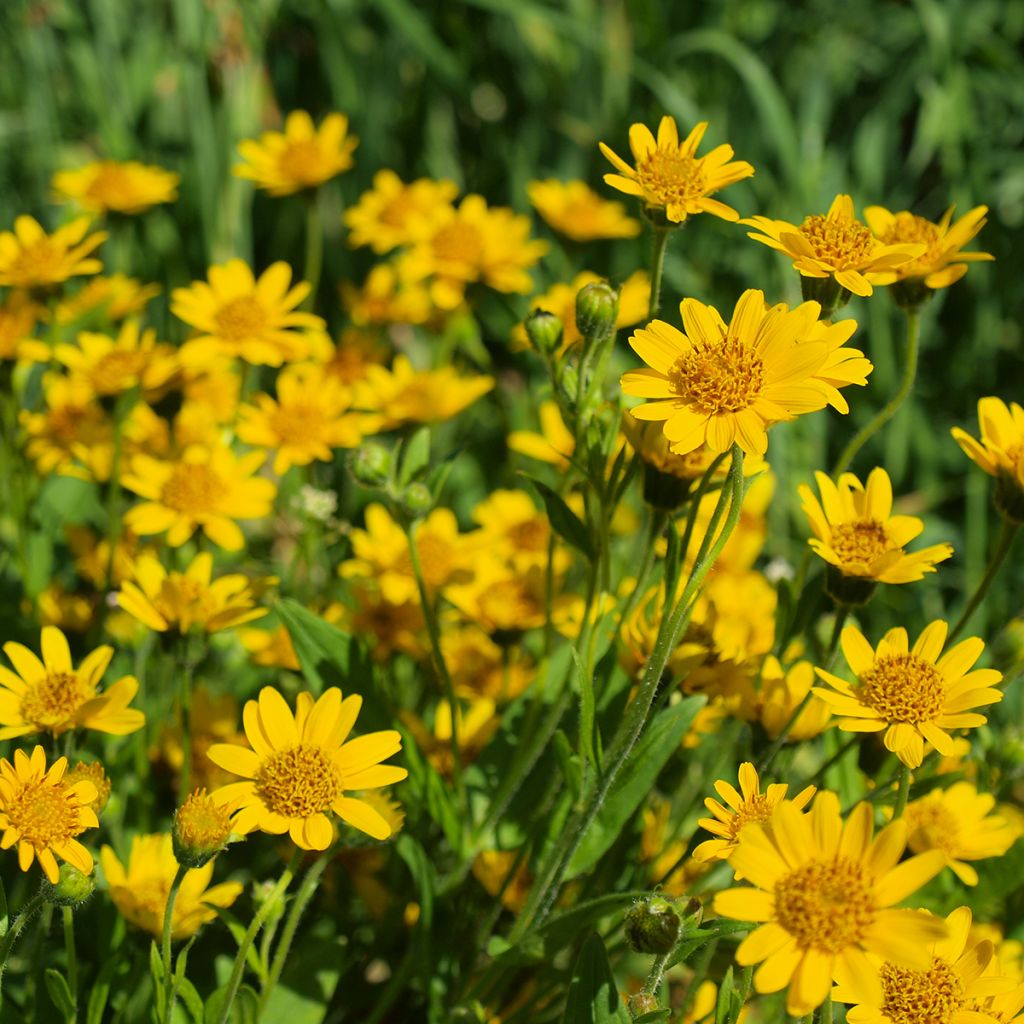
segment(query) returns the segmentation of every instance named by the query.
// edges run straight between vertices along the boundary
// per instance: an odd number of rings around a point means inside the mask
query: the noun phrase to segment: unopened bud
[[[607,336],[614,330],[618,314],[619,300],[618,292],[605,282],[595,282],[584,286],[578,293],[576,300],[576,318],[577,328],[584,339]]]
[[[524,323],[527,335],[535,349],[542,354],[551,354],[557,352],[561,347],[563,335],[563,325],[561,319],[555,315],[542,309],[537,309],[530,313]]]
[[[631,1016],[634,1020],[661,1009],[661,1004],[656,996],[642,992],[629,997],[627,1005]]]
[[[172,830],[172,847],[176,859],[183,867],[198,868],[203,866],[224,849],[231,832],[231,821],[226,807],[218,804],[206,793],[204,788],[191,793],[179,809],[175,812]]]
[[[399,499],[402,508],[405,513],[414,518],[420,517],[430,511],[433,504],[433,497],[428,487],[422,483],[414,482],[406,487],[402,492]]]
[[[636,952],[652,954],[664,954],[670,952],[678,941],[682,926],[682,920],[679,910],[674,902],[661,896],[652,895],[635,904],[625,916],[625,934],[630,947]]]
[[[350,472],[357,482],[368,488],[381,488],[387,483],[391,470],[391,451],[380,443],[368,442],[361,445],[352,452],[349,461]]]
[[[63,907],[76,907],[85,902],[93,893],[95,884],[92,876],[85,874],[70,864],[64,863],[60,865],[58,883],[53,883],[44,877],[41,884],[41,892],[46,902]]]

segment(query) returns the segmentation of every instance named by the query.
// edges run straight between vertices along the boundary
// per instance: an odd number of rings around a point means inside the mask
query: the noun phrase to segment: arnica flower
[[[14,231],[0,232],[0,285],[30,289],[48,288],[61,283],[72,277],[97,273],[102,270],[102,262],[90,254],[107,238],[106,232],[99,231],[89,234],[90,217],[81,217],[58,229],[49,235],[32,216],[22,215],[15,220]]]
[[[668,222],[680,224],[693,214],[709,213],[729,221],[739,220],[736,211],[711,196],[722,188],[753,175],[755,169],[746,161],[732,161],[734,150],[727,143],[716,147],[702,157],[697,157],[696,152],[708,126],[707,122],[699,122],[681,144],[675,120],[665,115],[659,123],[657,140],[645,125],[636,123],[629,128],[629,141],[635,165],[631,167],[602,142],[600,150],[618,172],[604,175],[604,181],[622,193],[639,197],[647,209],[663,211]]]
[[[540,433],[522,429],[510,431],[507,438],[507,443],[510,450],[532,459],[551,464],[561,469],[567,468],[575,449],[575,437],[564,423],[557,402],[549,399],[541,402],[537,409],[540,428]]]
[[[103,160],[90,163],[78,169],[58,171],[53,175],[52,184],[57,202],[73,201],[86,212],[93,214],[117,213],[130,215],[141,213],[155,205],[173,202],[177,197],[177,189],[180,179],[179,175],[156,166],[134,161]]]
[[[154,329],[141,330],[136,321],[126,321],[116,338],[93,332],[79,332],[75,344],[57,344],[52,352],[55,360],[68,368],[73,384],[81,386],[84,391],[98,398],[112,397],[137,387],[148,400],[156,397],[178,370],[175,348],[157,343]]]
[[[88,876],[93,870],[93,856],[77,839],[86,829],[98,827],[98,819],[90,804],[97,796],[95,786],[86,779],[70,782],[65,779],[67,759],[61,756],[47,769],[43,747],[36,745],[30,755],[19,749],[14,752],[13,763],[6,758],[0,759],[0,848],[5,850],[17,845],[19,867],[26,872],[37,859],[47,879],[54,885],[59,880],[58,857]]]
[[[87,781],[92,784],[96,792],[95,797],[85,803],[98,815],[105,809],[112,789],[112,783],[105,771],[103,764],[99,761],[88,762],[76,761],[74,765],[65,773],[64,780],[67,785],[71,786],[80,781]]]
[[[635,238],[641,231],[641,223],[628,215],[622,203],[605,200],[581,180],[562,181],[554,179],[530,181],[526,187],[530,202],[550,227],[575,242],[586,242],[601,239]]]
[[[110,896],[118,910],[128,922],[156,937],[161,935],[169,891],[178,869],[170,833],[133,836],[126,868],[110,846],[103,846],[100,853],[100,863],[109,888]],[[180,885],[172,916],[171,937],[176,940],[191,938],[203,924],[216,919],[216,907],[229,908],[243,891],[242,883],[235,882],[223,883],[210,887],[215,864],[211,860],[203,867],[188,871]]]
[[[262,392],[253,396],[252,403],[239,406],[238,438],[246,444],[274,450],[273,472],[280,475],[296,465],[304,466],[316,461],[331,462],[335,449],[355,447],[376,425],[368,415],[351,412],[352,392],[335,378],[325,376],[317,366],[300,365],[283,369],[276,380],[276,399]]]
[[[151,629],[164,632],[174,627],[183,635],[196,627],[208,633],[224,630],[267,615],[267,610],[255,606],[265,590],[277,582],[275,576],[252,579],[242,574],[229,574],[212,581],[213,556],[208,552],[200,552],[183,572],[168,572],[155,556],[143,555],[132,566],[133,579],[126,579],[117,595],[118,606]]]
[[[282,261],[274,263],[257,278],[244,260],[234,259],[223,265],[210,266],[207,282],[193,282],[191,286],[173,290],[171,309],[174,314],[199,333],[183,345],[180,354],[182,362],[189,366],[203,367],[222,352],[255,365],[279,366],[283,362],[305,357],[308,352],[308,342],[298,331],[302,329],[322,330],[325,324],[320,317],[296,309],[310,293],[310,284],[302,282],[292,286],[292,269]]]
[[[400,324],[422,325],[437,318],[438,311],[431,297],[425,269],[414,264],[408,253],[373,266],[360,288],[345,280],[341,285],[342,303],[352,323],[361,328],[369,328]]]
[[[452,205],[459,188],[453,180],[420,178],[406,185],[392,170],[383,169],[375,173],[372,188],[361,195],[358,201],[345,212],[344,220],[349,232],[349,244],[353,247],[370,246],[375,253],[382,255],[398,247],[412,244],[444,217],[444,209]]]
[[[838,1001],[855,1004],[845,1013],[848,1024],[998,1024],[998,1018],[986,1013],[982,1005],[986,997],[1012,988],[1012,981],[987,975],[986,970],[993,958],[994,950],[991,941],[970,942],[971,909],[965,906],[955,910],[944,919],[949,932],[945,938],[930,942],[924,952],[931,962],[917,969],[886,959],[875,972],[841,978],[833,997]]]
[[[128,317],[142,314],[151,299],[160,294],[162,288],[156,284],[146,284],[121,272],[92,278],[74,295],[64,296],[56,306],[55,317],[58,324],[65,326],[93,315],[110,322],[116,323]]]
[[[843,473],[836,485],[825,473],[815,472],[821,502],[805,484],[798,487],[803,509],[815,534],[808,542],[813,551],[843,575],[893,584],[913,582],[934,571],[936,564],[951,557],[954,548],[948,543],[936,544],[909,554],[904,548],[924,530],[924,523],[916,517],[892,514],[893,494],[889,474],[878,466],[868,476],[866,486],[852,473]]]
[[[773,740],[778,737],[811,691],[816,679],[813,665],[808,660],[799,661],[784,670],[776,657],[768,655],[761,668],[761,680],[759,708],[759,719],[767,735]],[[820,735],[830,724],[832,713],[828,704],[813,694],[810,701],[788,729],[787,742],[800,742]]]
[[[482,528],[474,540],[489,558],[501,559],[513,566],[525,570],[532,566],[548,564],[548,549],[551,530],[548,517],[537,509],[529,495],[524,491],[497,489],[475,507],[472,514],[474,521]]]
[[[973,710],[1002,700],[1003,693],[995,688],[1003,678],[995,669],[970,670],[985,649],[982,639],[973,636],[942,653],[948,632],[948,624],[941,620],[929,623],[911,649],[905,628],[889,629],[875,650],[855,626],[846,626],[840,639],[844,656],[857,681],[854,685],[818,667],[815,672],[829,687],[816,687],[813,692],[830,704],[840,729],[851,732],[885,732],[884,745],[910,768],[917,768],[923,760],[925,740],[946,757],[956,750],[948,730],[972,728],[985,724],[987,718]]]
[[[832,277],[839,286],[856,295],[867,296],[872,295],[873,283],[888,283],[883,275],[923,254],[926,246],[918,243],[885,244],[874,236],[869,228],[855,217],[853,204],[849,195],[839,194],[832,203],[827,214],[809,215],[798,225],[757,215],[741,222],[756,228],[747,235],[793,258],[793,267],[805,278],[826,279]]]
[[[650,367],[625,373],[620,381],[624,394],[653,400],[632,410],[632,415],[639,420],[664,421],[663,429],[674,451],[683,455],[705,444],[716,452],[727,451],[735,441],[747,453],[763,456],[768,448],[767,429],[774,423],[825,408],[830,395],[817,375],[824,368],[830,352],[824,342],[806,340],[820,309],[816,302],[807,302],[791,310],[783,303],[768,309],[762,291],[746,290],[737,303],[729,326],[715,309],[691,298],[679,304],[686,334],[658,319],[632,335],[630,345]]]
[[[472,700],[478,697],[485,697],[497,703],[510,701],[524,691],[536,677],[536,669],[527,653],[519,647],[503,649],[479,629],[471,625],[457,626],[446,624],[441,635],[441,648],[457,695]]]
[[[380,841],[391,836],[391,825],[370,804],[348,793],[385,787],[407,778],[406,769],[380,763],[401,749],[401,735],[393,729],[348,739],[362,704],[362,698],[354,694],[343,701],[340,689],[330,687],[316,700],[306,691],[298,695],[294,716],[281,694],[269,686],[262,689],[257,700],[248,700],[242,713],[246,736],[252,748],[217,743],[209,748],[208,757],[222,768],[247,780],[220,788],[211,795],[233,811],[233,829],[243,835],[257,829],[273,834],[287,833],[298,847],[309,850],[326,850],[334,837],[329,810],[353,827]]]
[[[288,630],[281,624],[270,630],[257,628],[239,630],[239,639],[248,653],[252,663],[260,666],[286,669],[296,672],[300,671],[301,666]]]
[[[173,461],[162,461],[143,455],[135,455],[122,479],[123,485],[146,500],[128,511],[124,517],[124,524],[141,537],[166,532],[166,542],[173,547],[180,547],[200,528],[214,544],[233,552],[244,547],[244,535],[235,520],[263,518],[269,514],[276,490],[273,482],[253,476],[266,459],[262,451],[254,451],[239,457],[223,444],[212,446],[192,445]]]
[[[946,923],[924,912],[895,907],[941,871],[945,858],[934,850],[899,863],[906,845],[906,825],[895,821],[873,838],[873,813],[870,804],[860,802],[843,823],[835,793],[820,793],[806,816],[786,800],[774,810],[768,829],[755,822],[743,830],[729,863],[753,885],[726,890],[716,895],[713,908],[720,916],[758,923],[736,950],[736,963],[745,966],[761,963],[753,978],[755,991],[768,994],[788,987],[786,1009],[793,1017],[808,1014],[827,998],[833,979],[842,983],[854,978],[862,987],[878,986],[878,969],[869,957],[875,956],[913,970],[927,970],[932,962],[931,945],[947,936]]]
[[[908,844],[915,853],[935,849],[945,853],[948,865],[963,883],[970,886],[978,885],[978,872],[967,862],[1003,856],[1023,833],[1013,821],[992,812],[996,802],[992,793],[980,793],[970,782],[956,782],[946,790],[934,789],[920,799],[909,802],[903,816],[908,828]]]
[[[714,788],[726,805],[710,797],[704,799],[704,804],[714,817],[701,819],[698,825],[718,837],[701,843],[692,851],[695,861],[729,860],[745,828],[752,823],[768,824],[776,807],[785,799],[789,789],[788,784],[770,784],[762,795],[760,788],[760,779],[752,762],[743,762],[738,771],[739,791],[727,781],[719,780],[714,783]],[[813,785],[805,788],[790,801],[793,807],[802,811],[810,802],[817,789]]]
[[[447,700],[440,700],[435,708],[433,727],[429,728],[415,713],[406,709],[400,711],[401,720],[411,734],[417,746],[439,773],[450,777],[453,769],[452,747],[453,719],[451,707]],[[466,711],[457,705],[458,742],[461,761],[464,766],[476,760],[500,725],[501,719],[492,700],[485,697],[478,697],[471,701]]]
[[[37,323],[44,311],[26,291],[16,290],[9,293],[0,304],[0,360],[23,359],[23,345],[27,342],[32,345],[32,336]],[[49,358],[49,346],[45,354],[40,351],[40,362]]]
[[[472,866],[472,874],[491,897],[500,897],[502,905],[508,910],[516,914],[523,909],[534,883],[534,878],[526,859],[519,859],[516,850],[484,850],[477,854]],[[510,879],[509,872],[513,872]]]
[[[114,735],[127,735],[143,727],[145,720],[144,712],[127,707],[138,692],[138,680],[132,676],[124,676],[104,691],[99,691],[99,683],[114,654],[112,647],[102,645],[85,657],[77,669],[72,664],[69,645],[63,633],[54,626],[45,626],[41,634],[42,661],[28,648],[16,642],[5,643],[3,648],[15,671],[0,666],[0,740],[44,731],[55,737],[73,729],[82,728]]]
[[[283,132],[265,131],[258,140],[245,140],[239,144],[238,151],[244,162],[234,166],[233,173],[236,177],[250,180],[273,196],[284,196],[318,186],[353,167],[352,154],[358,144],[358,139],[348,133],[349,123],[345,115],[338,113],[329,114],[317,129],[306,111],[291,111],[286,118]]]
[[[978,418],[981,437],[976,439],[959,427],[952,428],[952,435],[966,455],[977,465],[996,479],[995,504],[1001,513],[1015,523],[1024,522],[1024,409],[1016,401],[1009,405],[993,395],[978,400]]]
[[[231,833],[231,822],[228,810],[200,788],[190,793],[181,806],[175,811],[172,832],[172,847],[176,858],[181,865],[192,869],[201,868],[226,847]]]

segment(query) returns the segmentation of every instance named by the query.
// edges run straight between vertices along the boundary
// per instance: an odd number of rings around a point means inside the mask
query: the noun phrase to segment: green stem
[[[835,479],[850,466],[854,458],[867,442],[895,415],[912,390],[916,375],[919,351],[920,313],[918,309],[908,309],[906,313],[907,321],[907,335],[904,371],[898,390],[890,400],[865,426],[861,428],[845,448],[830,475]]]
[[[671,951],[655,957],[653,961],[647,978],[641,991],[643,995],[653,996],[657,993],[660,987],[665,970],[667,964],[671,955]]]
[[[833,1024],[833,1004],[830,992],[826,997],[825,1001],[821,1006],[819,1012],[819,1020],[820,1024]]]
[[[179,637],[178,665],[180,676],[180,690],[179,694],[181,723],[182,763],[179,775],[178,794],[178,805],[182,805],[190,792],[192,768],[192,723],[191,718],[193,673],[198,660],[190,657],[188,635]]]
[[[9,931],[0,943],[0,993],[2,993],[2,983],[7,961],[13,947],[21,931],[34,914],[40,909],[44,902],[43,894],[37,892],[22,909],[11,925]]]
[[[1001,529],[984,575],[968,602],[948,637],[947,642],[951,644],[960,634],[984,599],[992,583],[998,574],[1011,548],[1020,526],[1005,518],[1002,522]]]
[[[173,912],[180,887],[189,869],[179,864],[169,889],[163,920],[161,950],[162,954],[164,998],[164,1007],[163,1022],[172,1022],[174,1005],[176,998],[176,988],[172,965],[171,955]]]
[[[653,238],[650,302],[648,314],[648,320],[653,320],[659,311],[661,287],[667,244],[671,228],[652,226]]]
[[[250,947],[269,916],[278,906],[293,878],[303,851],[296,848],[289,863],[284,870],[271,892],[259,908],[243,937],[236,955],[221,1009],[217,1024],[227,1024],[230,1019],[230,1012],[244,973],[246,961]]]
[[[850,611],[850,606],[845,604],[839,604],[836,609],[833,627],[828,647],[826,651],[824,668],[829,671],[832,667],[838,650],[843,628]]]
[[[319,216],[318,193],[314,191],[307,200],[304,279],[310,286],[310,292],[302,304],[303,310],[313,310],[322,270],[323,252],[323,232]]]
[[[652,510],[649,531],[640,566],[637,572],[633,589],[626,601],[620,613],[620,623],[625,626],[643,594],[655,557],[657,542],[663,532],[669,520],[669,515],[665,510]]]
[[[835,765],[860,739],[861,733],[851,733],[847,739],[841,744],[834,754],[827,759],[817,770],[814,775],[807,779],[804,785],[813,784],[820,786],[824,781],[825,773]]]
[[[899,786],[896,799],[894,806],[892,820],[894,821],[902,817],[907,804],[910,786],[912,778],[912,771],[906,764],[901,763],[898,780]]]
[[[73,1013],[68,1019],[73,1023],[77,1019],[78,997],[78,971],[73,908],[64,906],[62,909],[67,967],[67,981],[72,1000]]]

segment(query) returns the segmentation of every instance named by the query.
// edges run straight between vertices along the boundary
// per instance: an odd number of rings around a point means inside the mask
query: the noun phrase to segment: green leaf
[[[204,1009],[203,1002],[194,985],[186,978],[182,977],[177,980],[177,994],[193,1019],[194,1024],[204,1024]]]
[[[651,722],[632,751],[614,783],[606,799],[569,863],[566,878],[570,879],[592,867],[610,847],[651,789],[665,764],[678,749],[694,717],[707,700],[702,696],[693,696],[663,710]]]
[[[730,965],[719,988],[715,1012],[715,1024],[729,1024],[734,1020],[733,1015],[734,1006],[738,1001],[738,994],[735,989],[733,969]]]
[[[239,988],[232,1003],[228,1020],[232,1024],[256,1024],[259,1014],[259,1000],[257,994],[250,986],[243,984]],[[220,988],[207,1000],[204,1011],[204,1024],[219,1024],[227,998],[228,984]]]
[[[568,992],[562,1024],[630,1024],[630,1016],[621,999],[607,956],[603,941],[597,933],[593,933],[584,945],[577,960]]]
[[[262,1024],[278,1021],[290,1024],[322,1024],[327,1017],[328,1007],[348,956],[343,936],[330,941],[309,935],[307,941],[293,948],[282,977],[269,996],[261,1017]]]
[[[0,938],[3,938],[7,933],[9,929],[9,914],[5,888],[1,879],[0,881]]]
[[[544,483],[523,473],[543,500],[551,526],[555,533],[590,560],[594,559],[593,546],[588,530],[585,525],[554,490]]]
[[[424,426],[415,433],[404,448],[398,479],[399,485],[403,487],[415,479],[429,466],[430,456],[430,427]]]
[[[420,843],[408,833],[404,832],[399,835],[395,845],[396,851],[408,867],[417,885],[420,908],[420,919],[425,929],[429,930],[431,924],[436,883],[436,872],[430,858]]]
[[[150,965],[150,972],[153,978],[155,987],[159,990],[164,978],[164,972],[160,949],[155,940],[150,943],[149,961]]]
[[[66,979],[60,972],[53,968],[47,968],[44,974],[44,978],[48,994],[56,1007],[64,1016],[66,1020],[74,1020],[76,1016],[76,1005]]]
[[[247,928],[232,912],[222,907],[210,903],[203,904],[214,911],[221,920],[227,927],[235,941],[237,947],[241,949]],[[246,962],[262,981],[264,977],[264,966],[259,957],[255,943],[250,943],[246,958]]]
[[[293,599],[287,598],[276,603],[275,610],[290,635],[305,678],[316,695],[331,686],[340,686],[344,690],[349,688],[358,657],[352,637],[313,613]]]
[[[126,962],[122,957],[110,956],[103,964],[90,992],[86,1013],[86,1024],[102,1024],[113,977],[118,970]]]
[[[596,702],[593,677],[587,674],[577,651],[573,647],[572,652],[577,672],[580,696],[579,751],[583,759],[584,775],[589,765],[599,770],[598,761],[595,750],[595,726]]]

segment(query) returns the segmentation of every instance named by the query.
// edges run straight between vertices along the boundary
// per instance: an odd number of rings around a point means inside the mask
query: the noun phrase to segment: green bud
[[[642,992],[628,997],[628,1009],[632,1018],[636,1020],[661,1008],[661,1004],[656,996]]]
[[[877,581],[870,578],[844,575],[836,566],[828,565],[826,570],[825,589],[829,596],[839,605],[845,605],[851,607],[859,607],[868,603],[877,588]]]
[[[594,282],[583,287],[578,293],[576,299],[576,322],[578,330],[586,341],[595,337],[604,337],[613,333],[618,313],[619,299],[618,292],[606,282]]]
[[[677,943],[681,932],[682,918],[675,902],[658,895],[652,895],[635,904],[628,912],[625,919],[625,935],[630,946],[635,952],[660,955],[671,952]]]
[[[561,320],[553,314],[541,309],[536,309],[526,319],[524,324],[527,335],[535,349],[542,354],[552,354],[557,352],[561,347],[563,335],[563,325]]]
[[[391,472],[391,451],[380,443],[368,442],[361,445],[352,452],[349,459],[349,470],[356,481],[367,488],[382,488],[387,482]]]
[[[421,483],[415,482],[408,485],[400,494],[399,501],[404,512],[413,518],[417,518],[429,512],[433,504],[433,496],[427,486]]]
[[[54,884],[44,877],[41,884],[41,892],[46,902],[63,907],[76,907],[84,903],[93,893],[95,886],[94,879],[66,862],[60,865],[58,882]]]

